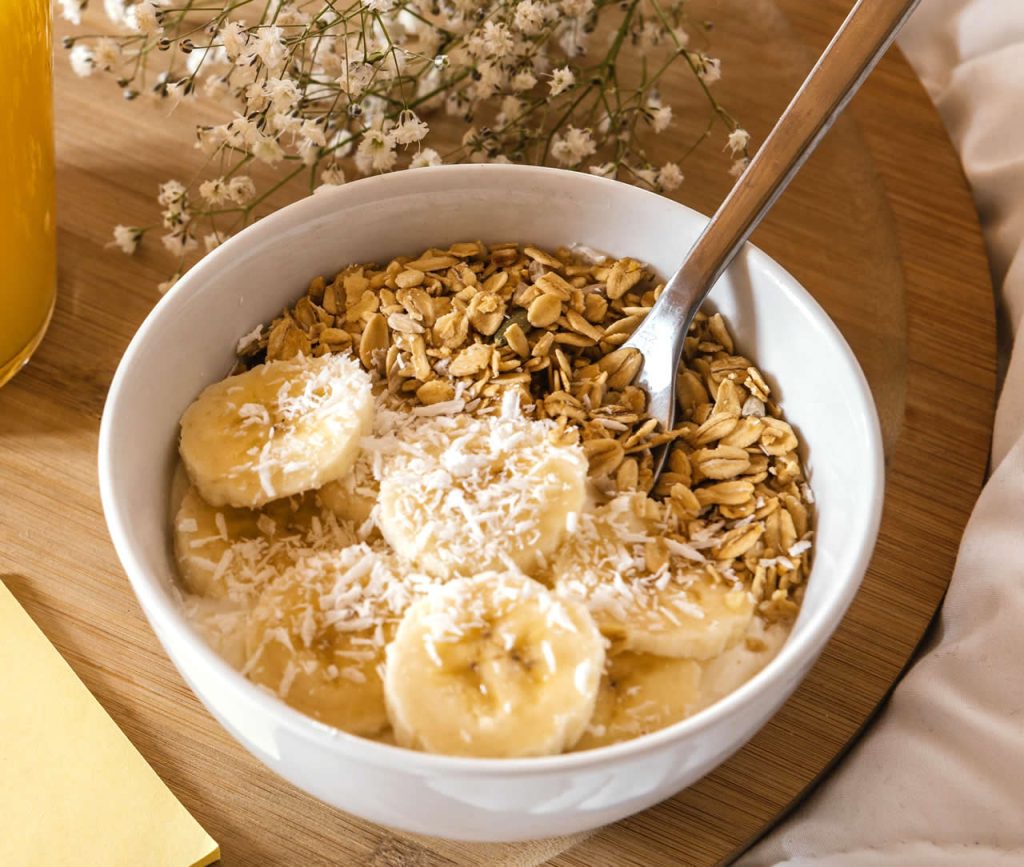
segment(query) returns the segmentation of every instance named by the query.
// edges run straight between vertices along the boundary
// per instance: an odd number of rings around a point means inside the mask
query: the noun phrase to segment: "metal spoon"
[[[701,303],[751,234],[805,162],[894,39],[920,0],[858,0],[846,19],[737,182],[687,254],[683,264],[669,280],[657,302],[622,348],[638,349],[644,361],[635,382],[649,392],[648,414],[659,421],[664,431],[672,428],[674,422],[676,373],[687,331]],[[655,451],[654,478],[660,474],[668,449],[663,447]]]

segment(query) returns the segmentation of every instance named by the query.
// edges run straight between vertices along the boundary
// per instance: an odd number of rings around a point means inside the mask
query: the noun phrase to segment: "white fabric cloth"
[[[1010,355],[996,418],[990,476],[966,529],[952,582],[933,643],[902,681],[878,720],[838,768],[797,812],[738,862],[746,867],[772,864],[856,867],[860,865],[1024,865],[1024,337]],[[1020,331],[1024,309],[1024,0],[924,0],[900,41],[940,110],[973,189],[988,243],[1004,334],[1011,338]]]

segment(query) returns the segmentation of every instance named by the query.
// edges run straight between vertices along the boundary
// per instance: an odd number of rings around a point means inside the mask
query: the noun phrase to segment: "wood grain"
[[[95,453],[99,415],[117,360],[156,297],[152,286],[166,275],[151,253],[128,259],[105,248],[113,223],[148,223],[157,182],[193,172],[199,158],[183,146],[196,114],[123,105],[109,82],[75,80],[57,57],[60,266],[60,297],[51,331],[32,364],[0,392],[0,576],[171,788],[222,844],[225,864],[344,865],[646,865],[709,864],[727,860],[758,835],[834,762],[876,708],[916,647],[949,581],[959,537],[984,475],[992,418],[994,382],[993,300],[975,214],[956,159],[934,111],[906,63],[892,51],[754,239],[808,287],[836,320],[863,364],[881,411],[888,453],[888,486],[881,537],[863,589],[825,654],[795,696],[751,743],[703,781],[651,810],[588,836],[512,846],[479,846],[401,836],[321,805],[271,774],[243,751],[200,706],[164,655],[134,600],[106,535],[96,490]],[[723,59],[722,97],[759,141],[847,10],[849,0],[694,0],[695,16],[715,19],[714,46]],[[679,199],[706,212],[712,210],[730,186],[720,142],[696,152]],[[665,160],[686,144],[677,132],[663,144]],[[700,106],[680,85],[671,102]]]

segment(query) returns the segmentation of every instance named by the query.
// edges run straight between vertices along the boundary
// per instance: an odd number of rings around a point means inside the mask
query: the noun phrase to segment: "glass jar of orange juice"
[[[10,379],[30,357],[44,334],[56,299],[56,273],[54,171],[52,108],[50,0],[0,0],[0,81],[4,82],[0,90],[0,385]]]

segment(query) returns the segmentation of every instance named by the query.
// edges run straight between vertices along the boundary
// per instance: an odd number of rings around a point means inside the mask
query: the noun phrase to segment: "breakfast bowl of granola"
[[[878,532],[883,484],[882,449],[874,405],[862,372],[837,328],[803,288],[766,254],[747,246],[690,327],[677,379],[675,427],[665,431],[646,415],[646,393],[634,382],[642,360],[626,343],[707,219],[668,199],[606,179],[537,167],[476,165],[425,169],[368,179],[295,203],[249,228],[206,257],[163,298],[133,338],[111,386],[99,437],[100,490],[111,537],[143,610],[175,666],[213,715],[257,758],[310,795],[369,820],[418,833],[484,842],[539,838],[590,829],[645,808],[694,782],[742,746],[791,695],[839,624],[863,577]]]

